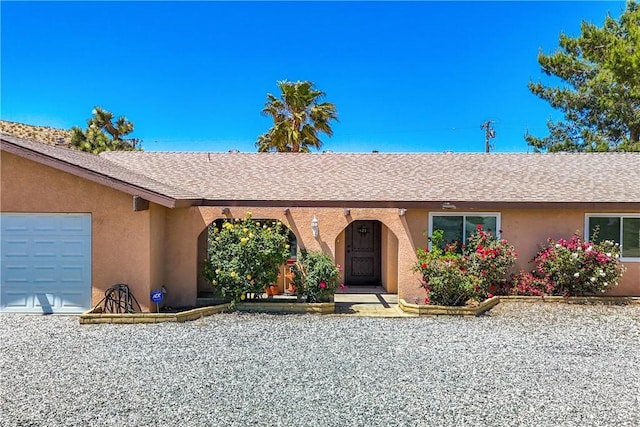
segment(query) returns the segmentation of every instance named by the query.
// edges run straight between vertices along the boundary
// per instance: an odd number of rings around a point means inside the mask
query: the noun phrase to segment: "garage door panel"
[[[86,218],[82,217],[72,217],[60,223],[59,228],[63,233],[61,234],[67,235],[72,234],[78,236],[90,236],[90,228],[87,229]]]
[[[73,285],[82,283],[88,281],[88,272],[84,268],[76,267],[63,267],[61,273],[59,281],[66,284]]]
[[[2,249],[3,258],[12,258],[29,257],[30,241],[26,239],[20,239],[12,238],[8,236],[3,232]]]
[[[31,246],[31,255],[37,258],[56,257],[58,249],[58,240],[54,238],[44,240],[40,239],[33,240]]]
[[[87,310],[84,304],[87,296],[86,293],[73,293],[67,292],[60,295],[58,304],[61,309],[67,309],[67,311],[70,309],[78,309],[82,311]]]
[[[2,230],[4,236],[19,235],[25,235],[29,231],[28,220],[26,217],[8,216],[3,215],[0,219],[0,226]]]
[[[63,235],[69,235],[90,236],[91,232],[87,226],[91,222],[89,214],[6,214],[0,220],[1,226],[4,232],[8,234],[16,234],[23,235],[29,232],[36,232],[40,235],[58,234]]]
[[[55,309],[59,308],[55,303],[55,296],[56,295],[44,292],[39,292],[32,295],[30,309],[33,313],[34,312],[45,314],[52,314],[60,311]]]
[[[81,240],[61,239],[61,249],[60,256],[65,257],[87,257],[87,245],[86,241]]]
[[[14,311],[23,312],[29,307],[28,302],[30,296],[23,292],[17,291],[19,292],[6,291],[8,292],[3,292],[3,299],[2,303],[5,311]]]
[[[3,265],[2,270],[2,286],[10,286],[13,284],[24,284],[29,282],[29,268],[27,264],[21,265],[17,265]]]
[[[1,214],[0,225],[2,233],[2,289],[0,289],[0,311],[43,313],[81,313],[90,307],[91,299],[91,216],[87,214]]]

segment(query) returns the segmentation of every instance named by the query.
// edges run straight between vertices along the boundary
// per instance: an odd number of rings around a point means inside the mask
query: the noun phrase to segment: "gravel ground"
[[[56,426],[138,426],[142,425],[185,426],[564,426],[637,426],[640,422],[640,306],[596,306],[510,303],[497,306],[488,315],[477,318],[436,317],[385,319],[299,315],[223,314],[183,324],[121,325],[80,325],[76,317],[0,315],[0,421],[1,425]]]

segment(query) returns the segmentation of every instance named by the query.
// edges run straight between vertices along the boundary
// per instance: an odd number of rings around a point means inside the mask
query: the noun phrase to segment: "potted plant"
[[[339,266],[335,264],[330,256],[318,251],[302,251],[300,256],[292,268],[294,282],[299,301],[306,302],[332,302],[337,286],[340,274]]]

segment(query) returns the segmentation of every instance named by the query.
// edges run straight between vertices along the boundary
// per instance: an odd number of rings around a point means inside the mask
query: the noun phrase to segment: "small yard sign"
[[[162,290],[152,290],[150,295],[151,301],[157,304],[163,301],[164,295]]]
[[[164,297],[164,292],[161,288],[161,290],[152,290],[150,294],[150,300],[156,304],[156,312],[159,312],[159,303],[161,303]]]

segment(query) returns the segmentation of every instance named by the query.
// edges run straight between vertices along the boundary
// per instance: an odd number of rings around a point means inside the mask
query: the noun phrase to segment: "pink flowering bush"
[[[462,254],[455,243],[451,243],[442,248],[443,230],[435,230],[429,239],[432,244],[432,249],[426,248],[417,250],[418,261],[413,270],[422,273],[422,287],[428,292],[424,304],[448,305],[455,306],[467,304],[471,300],[479,301],[501,294],[506,295],[511,287],[506,278],[506,274],[518,257],[513,246],[504,239],[498,239],[491,233],[483,230],[482,226],[478,225],[475,233],[469,237],[467,245],[462,245]]]
[[[533,260],[535,266],[534,275],[552,285],[552,295],[574,296],[591,295],[604,292],[613,286],[617,285],[625,269],[624,265],[620,263],[619,258],[620,249],[618,244],[611,241],[604,241],[597,243],[585,241],[575,233],[570,240],[562,239],[555,241],[549,238],[546,245],[536,255]]]
[[[554,284],[545,279],[537,276],[531,272],[522,271],[517,274],[512,274],[509,283],[510,288],[506,291],[509,295],[526,296],[542,296],[551,294],[553,292]]]
[[[422,276],[421,286],[426,290],[425,304],[452,306],[462,306],[472,299],[476,299],[478,295],[480,280],[468,271],[467,260],[457,250],[457,244],[447,244],[444,249],[439,246],[443,239],[443,230],[435,230],[429,239],[432,244],[432,249],[426,248],[417,250],[418,262],[414,265],[413,270],[419,272]]]
[[[331,300],[336,291],[337,286],[340,274],[340,266],[335,265],[330,256],[322,252],[312,251],[302,251],[301,255],[292,267],[293,277],[293,281],[297,289],[298,295],[306,296],[306,302],[327,302]],[[344,284],[339,286],[344,290]]]
[[[483,230],[482,225],[478,225],[475,233],[469,237],[467,243],[463,248],[463,255],[469,274],[479,277],[479,290],[480,296],[484,298],[496,295],[505,295],[509,292],[510,284],[506,278],[509,270],[513,265],[518,257],[514,247],[504,239],[499,239],[490,232]]]

